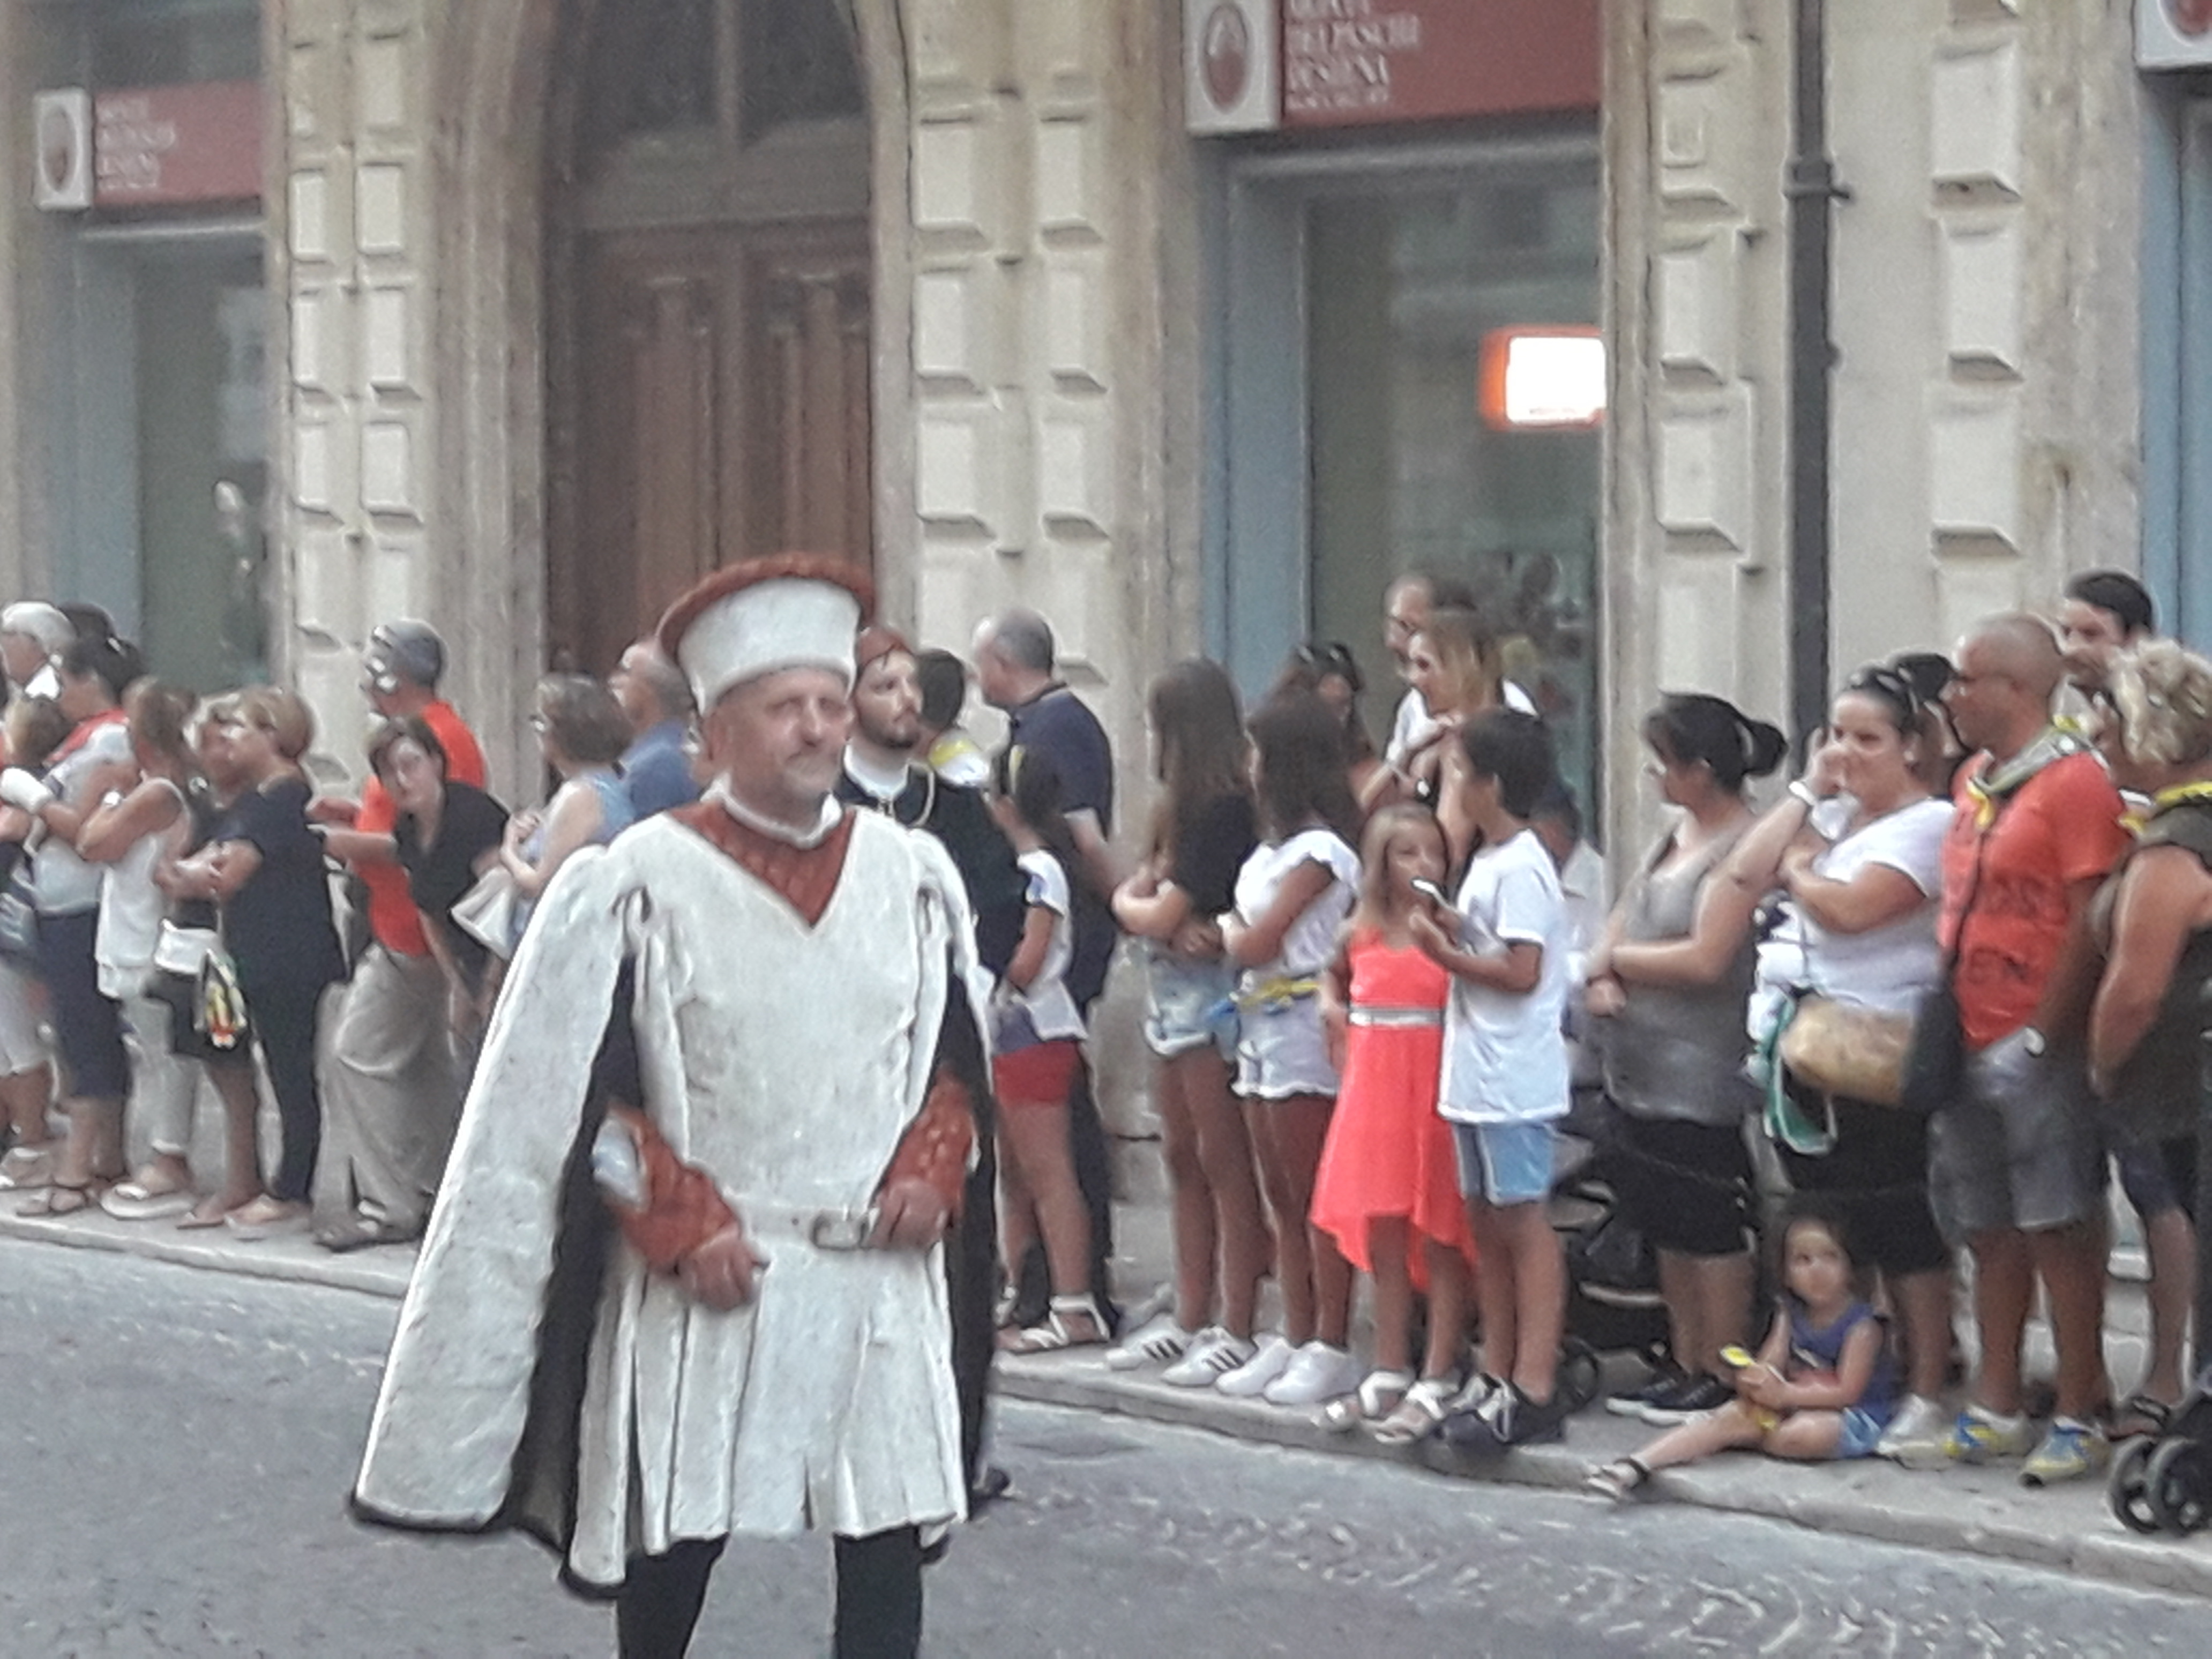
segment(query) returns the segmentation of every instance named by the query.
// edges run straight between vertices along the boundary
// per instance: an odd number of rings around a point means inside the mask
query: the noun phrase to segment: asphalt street
[[[930,1582],[931,1656],[1298,1656],[1744,1654],[2140,1655],[2204,1652],[2212,1607],[1991,1563],[1825,1536],[1768,1521],[1653,1505],[1617,1513],[1578,1497],[1440,1480],[1403,1467],[1316,1457],[1189,1431],[1025,1405],[1004,1411],[1000,1439],[1018,1494],[962,1534]],[[0,1243],[0,1655],[590,1656],[611,1650],[609,1615],[558,1590],[544,1552],[518,1540],[422,1540],[357,1527],[342,1508],[395,1306],[349,1291],[269,1283],[11,1241]],[[734,1549],[718,1576],[695,1653],[810,1656],[825,1650],[827,1550],[813,1540]]]

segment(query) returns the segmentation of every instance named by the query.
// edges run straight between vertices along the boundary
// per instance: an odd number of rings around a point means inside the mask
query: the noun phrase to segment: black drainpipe
[[[1792,148],[1784,188],[1789,208],[1789,574],[1790,712],[1796,735],[1825,724],[1830,678],[1830,462],[1832,435],[1831,384],[1836,354],[1830,336],[1832,203],[1850,193],[1837,183],[1826,134],[1825,0],[1796,0],[1793,64]]]

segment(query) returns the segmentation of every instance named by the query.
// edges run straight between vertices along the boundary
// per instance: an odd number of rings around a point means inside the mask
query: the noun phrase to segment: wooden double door
[[[866,223],[860,220],[605,231],[577,238],[567,387],[555,386],[556,441],[564,428],[568,455],[555,458],[556,501],[549,521],[548,647],[554,665],[605,674],[678,594],[709,571],[739,559],[791,550],[841,555],[866,567],[872,551],[870,247]]]

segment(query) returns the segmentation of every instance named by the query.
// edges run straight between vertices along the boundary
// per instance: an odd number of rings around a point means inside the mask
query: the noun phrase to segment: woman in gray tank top
[[[1751,1169],[1742,1127],[1756,1097],[1743,1071],[1742,1011],[1752,978],[1751,907],[1723,866],[1754,817],[1744,795],[1748,778],[1773,771],[1787,747],[1779,731],[1715,696],[1668,696],[1643,726],[1662,799],[1680,811],[1622,896],[1589,969],[1589,1011],[1597,1016],[1607,1094],[1622,1115],[1617,1187],[1626,1212],[1656,1249],[1675,1369],[1607,1403],[1609,1409],[1657,1424],[1674,1422],[1732,1399],[1719,1352],[1747,1340],[1754,1274],[1749,1249]]]

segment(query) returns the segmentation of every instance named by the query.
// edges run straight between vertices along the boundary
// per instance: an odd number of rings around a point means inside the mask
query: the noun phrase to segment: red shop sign
[[[1281,0],[1281,120],[1285,128],[1312,128],[1551,111],[1596,110],[1601,95],[1600,0]]]
[[[94,97],[94,201],[101,207],[127,207],[227,201],[255,201],[261,196],[261,88],[258,81],[196,83],[98,91]]]

